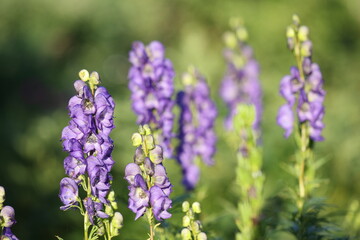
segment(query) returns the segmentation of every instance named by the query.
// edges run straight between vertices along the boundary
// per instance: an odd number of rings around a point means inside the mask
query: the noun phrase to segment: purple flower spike
[[[160,42],[155,41],[146,46],[140,42],[134,42],[131,50],[129,54],[129,61],[133,64],[128,74],[129,82],[129,88],[132,93],[131,98],[133,111],[138,115],[137,122],[139,124],[150,124],[155,131],[160,131],[159,141],[161,146],[164,148],[165,156],[170,157],[172,153],[171,142],[173,135],[172,131],[174,115],[172,111],[174,104],[172,97],[174,90],[173,79],[175,74],[170,60],[165,58],[165,50],[163,46]]]
[[[177,98],[177,103],[180,108],[179,129],[179,133],[178,137],[180,141],[177,150],[177,159],[181,166],[184,174],[183,177],[183,182],[188,190],[190,190],[194,188],[199,178],[199,171],[188,170],[188,168],[195,167],[194,162],[196,157],[200,157],[206,165],[212,165],[214,162],[213,158],[216,151],[216,136],[214,130],[214,125],[217,114],[216,106],[210,97],[210,93],[209,88],[204,78],[194,69],[190,69],[189,73],[184,74],[183,79],[185,86],[185,90],[178,93]],[[196,177],[188,174],[189,172],[198,174]],[[190,180],[186,178],[193,178]]]
[[[150,190],[150,201],[155,218],[159,221],[170,218],[171,214],[167,211],[171,206],[171,201],[165,193],[157,186],[152,186]]]
[[[222,81],[220,89],[220,94],[223,100],[226,104],[229,112],[227,117],[225,120],[225,127],[229,130],[233,130],[233,119],[236,114],[237,105],[241,103],[246,104],[251,104],[255,105],[256,111],[256,119],[253,126],[259,136],[260,130],[262,111],[262,91],[259,79],[259,64],[254,58],[253,49],[247,44],[247,39],[236,34],[240,29],[242,32],[246,31],[245,27],[239,24],[238,26],[233,26],[232,32],[227,32],[224,36],[226,47],[223,54],[227,65],[227,69]]]
[[[60,191],[59,196],[64,206],[60,207],[61,210],[66,210],[73,206],[77,203],[78,193],[78,188],[77,184],[73,179],[66,177],[62,179],[60,183]]]

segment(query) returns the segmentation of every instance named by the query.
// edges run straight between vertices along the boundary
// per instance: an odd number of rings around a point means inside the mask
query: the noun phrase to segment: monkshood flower
[[[212,165],[214,162],[213,157],[216,151],[216,136],[214,130],[214,125],[217,114],[216,106],[210,97],[210,91],[205,79],[193,68],[189,68],[188,72],[184,74],[182,78],[185,89],[177,94],[177,103],[180,109],[179,126],[179,132],[178,137],[180,141],[177,150],[177,159],[182,168],[183,174],[183,185],[189,190],[193,189],[199,180],[200,173],[199,168],[195,163],[195,158],[200,157],[206,165]]]
[[[3,206],[3,204],[5,200],[5,190],[1,185],[0,188],[0,239],[9,240],[18,240],[18,238],[12,233],[11,228],[16,222],[15,217],[15,211],[13,207],[9,206]]]
[[[277,118],[278,123],[285,131],[285,137],[290,136],[295,126],[299,126],[295,122],[295,118],[308,134],[307,134],[310,139],[314,141],[321,141],[324,139],[322,135],[322,129],[324,128],[323,119],[325,109],[323,105],[325,94],[323,87],[323,78],[319,66],[312,61],[312,43],[309,39],[309,29],[305,26],[300,26],[298,17],[294,17],[294,21],[293,25],[289,26],[287,30],[288,46],[293,53],[297,62],[297,66],[291,67],[290,71],[290,75],[285,76],[281,81],[280,86],[280,94],[287,101],[279,110]],[[295,108],[297,119],[294,115],[293,110]]]
[[[137,115],[137,124],[148,124],[158,136],[160,144],[164,149],[165,156],[170,157],[172,153],[171,144],[173,123],[174,115],[172,111],[174,104],[172,98],[174,91],[173,79],[175,75],[171,61],[165,58],[165,48],[159,41],[153,41],[147,47],[141,42],[134,42],[131,50],[129,54],[129,60],[132,65],[128,73],[129,83],[129,87],[132,93],[131,97],[133,110]]]
[[[259,79],[259,64],[254,58],[253,49],[247,44],[248,35],[247,31],[239,19],[232,19],[230,23],[233,32],[226,32],[224,35],[224,40],[226,47],[224,51],[224,55],[227,65],[227,69],[224,77],[223,78],[220,90],[220,94],[223,100],[227,105],[229,112],[224,124],[228,130],[233,129],[233,119],[236,114],[237,105],[241,103],[255,105],[256,109],[256,120],[254,123],[254,127],[259,135],[260,134],[260,130],[262,111],[262,91]]]
[[[114,123],[113,118],[115,105],[113,99],[104,87],[100,86],[100,78],[97,72],[90,73],[86,70],[82,70],[79,74],[81,80],[75,80],[74,85],[77,94],[70,99],[68,104],[70,119],[69,125],[64,128],[62,132],[62,141],[63,149],[68,152],[69,156],[65,158],[64,163],[65,174],[69,175],[61,180],[59,197],[64,205],[59,209],[64,210],[72,208],[78,208],[84,217],[84,239],[96,239],[104,235],[107,240],[119,234],[118,229],[112,225],[113,221],[116,226],[121,226],[117,220],[114,220],[115,214],[119,220],[119,213],[113,211],[117,209],[113,191],[111,189],[112,177],[110,173],[112,167],[114,163],[111,156],[113,148],[113,142],[109,135],[114,127]],[[85,198],[81,199],[79,192],[79,186],[85,191]]]
[[[149,125],[140,125],[138,133],[134,133],[132,137],[133,146],[137,147],[134,157],[134,162],[128,164],[125,169],[125,178],[129,184],[129,209],[136,213],[135,220],[146,214],[150,227],[150,231],[149,235],[151,240],[153,240],[155,235],[155,229],[157,225],[154,225],[154,218],[159,221],[170,218],[171,214],[167,211],[172,207],[172,202],[169,196],[172,191],[172,186],[167,175],[166,170],[162,163],[163,161],[163,151],[161,146],[156,144],[156,140],[152,134]]]
[[[201,212],[201,207],[199,202],[194,202],[190,207],[190,202],[186,201],[182,203],[182,210],[185,214],[185,215],[182,220],[182,226],[184,227],[181,232],[181,236],[182,240],[206,240],[207,236],[205,232],[202,232],[202,225],[200,221],[195,219],[195,214],[200,214]]]

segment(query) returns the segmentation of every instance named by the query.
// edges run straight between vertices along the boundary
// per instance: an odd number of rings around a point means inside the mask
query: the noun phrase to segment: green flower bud
[[[139,125],[138,131],[141,135],[145,135],[145,131],[142,125]]]
[[[301,26],[299,29],[298,33],[298,37],[300,41],[304,41],[308,40],[309,30],[309,28],[305,26]]]
[[[187,212],[189,210],[190,206],[189,202],[188,201],[184,201],[182,204],[182,210],[183,212]]]
[[[144,137],[144,141],[146,145],[147,149],[147,150],[151,150],[155,148],[155,143],[154,139],[152,135],[145,135]]]
[[[136,164],[140,165],[144,163],[146,157],[144,152],[143,151],[141,147],[138,147],[135,152],[133,159]]]
[[[295,31],[293,27],[290,26],[288,27],[287,28],[286,34],[287,38],[294,38],[295,36]]]
[[[121,213],[119,212],[115,212],[111,222],[111,226],[117,229],[118,229],[122,228],[123,224],[123,217]]]
[[[98,73],[99,72],[93,71],[90,75],[89,80],[90,84],[94,85],[98,85],[100,82],[100,77]]]
[[[190,240],[192,239],[190,230],[186,228],[184,228],[183,230],[182,228],[181,234],[182,240]]]
[[[182,225],[183,227],[187,227],[190,226],[191,220],[187,215],[185,215],[182,220]]]
[[[299,19],[298,15],[294,14],[292,17],[293,21],[293,24],[297,26],[300,24],[300,17]]]
[[[145,124],[144,126],[143,124],[143,128],[145,132],[145,135],[151,135],[152,134],[151,127],[150,129],[149,125]]]
[[[105,204],[105,212],[107,215],[111,216],[115,213],[114,212],[111,205]]]
[[[105,229],[104,223],[101,221],[100,222],[99,220],[98,225],[97,235],[102,236],[104,235],[106,230]]]
[[[133,146],[136,146],[137,147],[141,145],[142,143],[142,136],[138,133],[134,133],[132,136],[132,142]]]
[[[160,164],[163,160],[163,151],[161,147],[162,146],[156,145],[155,148],[149,151],[149,157],[151,161],[155,164]]]
[[[236,31],[236,36],[237,36],[239,40],[244,41],[246,41],[248,38],[248,33],[246,29],[247,28],[241,27],[239,27]]]
[[[237,39],[235,34],[231,32],[226,32],[223,36],[224,44],[225,42],[226,47],[233,49],[237,47],[238,43]]]
[[[201,214],[201,210],[200,203],[199,202],[195,202],[192,204],[192,208],[194,212],[199,214],[200,212]]]
[[[182,77],[182,81],[183,85],[187,86],[190,85],[194,84],[195,80],[193,75],[187,72],[183,74]]]
[[[108,195],[108,199],[110,202],[115,201],[115,193],[112,189],[112,191],[110,191]]]
[[[207,236],[204,232],[200,232],[197,236],[197,239],[200,240],[207,240]]]
[[[236,68],[239,69],[243,67],[245,63],[245,60],[243,56],[239,55],[234,55],[233,57],[233,61]]]
[[[88,71],[85,69],[84,69],[80,71],[79,74],[80,79],[85,82],[89,80],[89,76],[90,76]]]
[[[1,206],[2,204],[5,200],[5,190],[1,185],[0,188],[0,202]]]
[[[201,227],[201,225],[200,221],[194,221],[192,224],[191,229],[192,227],[192,230],[195,234],[200,233],[201,229],[200,231]]]

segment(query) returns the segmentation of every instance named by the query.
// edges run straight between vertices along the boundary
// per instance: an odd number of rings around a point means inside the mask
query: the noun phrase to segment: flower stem
[[[149,227],[150,231],[149,236],[150,237],[149,240],[154,240],[155,235],[154,222],[154,218],[153,213],[151,208],[149,208],[147,212],[147,218],[149,223]]]

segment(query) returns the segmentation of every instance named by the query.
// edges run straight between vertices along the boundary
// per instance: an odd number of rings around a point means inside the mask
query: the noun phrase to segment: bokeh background
[[[62,151],[60,137],[62,128],[68,124],[67,101],[74,94],[73,83],[80,69],[95,70],[99,72],[103,82],[116,101],[116,127],[111,135],[116,144],[113,156],[116,162],[113,170],[114,186],[125,221],[120,239],[145,239],[147,228],[145,221],[133,222],[134,214],[127,209],[127,184],[123,178],[124,166],[132,160],[133,148],[130,141],[131,134],[137,129],[129,98],[131,92],[127,89],[128,53],[133,41],[138,40],[148,43],[153,40],[160,40],[166,47],[166,56],[172,60],[177,74],[175,81],[178,87],[179,77],[190,64],[195,65],[207,78],[212,88],[212,95],[220,112],[217,124],[219,140],[215,166],[209,168],[203,167],[200,185],[196,192],[185,196],[202,201],[203,209],[202,219],[210,236],[220,239],[233,239],[236,228],[232,220],[233,208],[236,202],[233,189],[235,158],[223,134],[222,123],[226,110],[218,95],[218,89],[226,67],[222,54],[222,33],[228,29],[229,17],[243,17],[250,35],[249,41],[261,66],[261,80],[264,92],[263,140],[264,156],[264,171],[267,177],[266,186],[266,196],[270,197],[280,193],[288,181],[289,175],[279,166],[291,159],[295,146],[294,141],[282,138],[282,131],[275,121],[277,110],[283,101],[277,92],[280,80],[295,62],[291,54],[286,48],[285,29],[291,22],[292,14],[297,13],[304,24],[309,26],[314,47],[314,60],[320,64],[325,81],[326,98],[325,103],[326,108],[324,136],[326,140],[316,145],[316,155],[329,159],[319,174],[329,182],[323,185],[318,195],[328,197],[328,202],[344,211],[352,200],[360,198],[360,160],[360,109],[359,105],[360,78],[360,1],[356,0],[138,0],[77,0],[48,1],[44,0],[0,0],[0,76],[1,90],[0,145],[1,149],[0,184],[6,188],[6,203],[15,207],[17,223],[12,230],[21,239],[54,239],[55,234],[67,239],[82,239],[82,220],[80,214],[74,211],[63,212],[59,210],[61,203],[58,197],[59,181],[64,176],[63,163],[66,153]],[[180,169],[173,159],[165,163],[175,189],[173,198],[185,197],[181,183]],[[179,208],[175,205],[173,209],[174,219],[173,224],[181,225]]]

